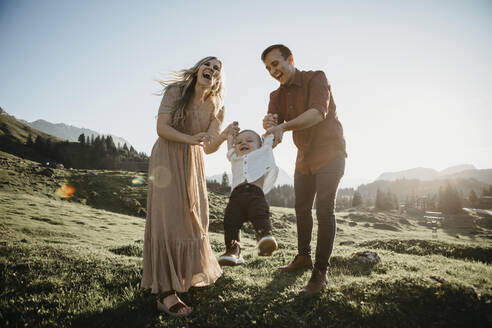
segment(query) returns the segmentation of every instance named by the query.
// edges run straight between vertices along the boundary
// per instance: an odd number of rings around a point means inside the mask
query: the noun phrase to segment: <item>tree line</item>
[[[383,191],[378,188],[375,199],[364,199],[359,191],[352,188],[342,188],[338,190],[336,206],[339,211],[347,208],[363,206],[369,207],[374,206],[375,209],[383,211],[388,210],[398,210],[402,204],[407,209],[413,208],[425,211],[439,211],[445,214],[457,214],[462,212],[463,207],[481,208],[483,205],[480,198],[482,197],[492,197],[492,186],[482,189],[481,193],[481,197],[472,189],[468,195],[465,195],[450,184],[445,187],[440,187],[437,193],[430,194],[423,196],[408,195],[404,200],[400,201],[395,193],[388,191]]]
[[[425,211],[439,211],[445,214],[456,214],[462,212],[463,207],[481,208],[480,198],[473,189],[467,197],[450,184],[443,188],[441,185],[437,193],[417,197],[414,195],[407,195],[403,201],[398,198],[397,194],[388,190],[384,191],[378,188],[375,199],[364,199],[360,191],[353,188],[340,188],[337,193],[336,206],[336,210],[342,210],[350,208],[355,208],[363,206],[368,207],[373,207],[377,210],[383,211],[394,210],[399,210],[402,205],[407,209],[413,208]],[[268,203],[272,206],[294,208],[295,204],[294,186],[290,185],[275,186],[266,196]],[[221,183],[210,179],[207,183],[208,190],[225,195],[229,195],[231,188],[228,175],[224,172]],[[481,190],[481,197],[488,196],[492,197],[492,186]]]
[[[286,207],[290,208],[294,208],[295,202],[294,189],[292,185],[282,185],[273,187],[265,196],[268,203],[272,206]],[[228,175],[225,171],[222,176],[221,183],[214,180],[207,180],[207,189],[213,192],[225,195],[229,195],[231,191],[231,186]]]
[[[126,143],[121,147],[116,146],[112,137],[103,135],[94,137],[94,135],[88,136],[80,134],[77,142],[62,141],[64,142],[52,142],[50,138],[45,138],[39,135],[33,140],[32,136],[28,136],[26,146],[33,149],[40,154],[54,162],[60,163],[67,167],[82,169],[102,169],[119,170],[117,169],[131,170],[139,168],[145,168],[148,161],[148,157],[144,152],[138,153],[131,145],[129,149]]]

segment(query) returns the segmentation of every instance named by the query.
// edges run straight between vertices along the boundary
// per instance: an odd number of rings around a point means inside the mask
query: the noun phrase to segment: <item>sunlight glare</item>
[[[56,190],[56,194],[60,197],[64,198],[68,198],[72,196],[75,192],[75,188],[72,186],[64,184],[59,188]]]
[[[145,182],[144,178],[140,176],[136,176],[138,177],[134,177],[131,182],[133,185],[138,186],[143,185]]]
[[[149,178],[156,186],[160,188],[164,188],[168,186],[170,184],[171,180],[171,174],[170,170],[166,167],[162,166],[157,166],[157,167],[153,169]]]

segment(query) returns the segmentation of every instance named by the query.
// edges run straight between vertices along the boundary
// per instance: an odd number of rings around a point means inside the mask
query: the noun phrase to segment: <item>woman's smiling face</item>
[[[220,61],[216,59],[211,59],[201,64],[198,70],[197,77],[197,84],[198,84],[204,87],[210,87],[215,84],[215,83],[220,76],[222,65]]]

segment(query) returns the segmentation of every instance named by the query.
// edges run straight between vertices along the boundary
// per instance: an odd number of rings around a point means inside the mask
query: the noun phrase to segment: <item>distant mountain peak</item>
[[[381,174],[376,180],[385,180],[392,181],[400,179],[412,179],[427,180],[436,178],[439,174],[439,172],[433,169],[429,168],[417,167],[419,168],[414,168],[406,170],[394,172],[386,172]]]
[[[450,167],[447,168],[440,171],[439,173],[442,175],[448,175],[458,173],[467,170],[476,170],[476,168],[474,165],[470,164],[461,164],[463,165],[458,165]]]
[[[78,141],[78,137],[83,133],[86,137],[94,134],[94,138],[103,134],[96,131],[90,129],[77,127],[63,123],[54,123],[47,121],[43,119],[39,119],[32,122],[22,121],[32,127],[36,129],[54,136],[71,141],[76,142]],[[120,144],[121,147],[126,143],[129,148],[131,145],[129,142],[122,138],[114,135],[111,135],[116,145]],[[109,135],[111,134],[104,134],[105,135]]]
[[[446,168],[441,171],[436,170],[431,168],[427,168],[419,167],[401,171],[393,172],[386,172],[381,174],[376,180],[381,180],[394,181],[400,179],[415,179],[424,181],[429,180],[439,179],[450,175],[454,175],[460,173],[464,171],[473,170],[477,170],[475,166],[470,164],[463,164]]]

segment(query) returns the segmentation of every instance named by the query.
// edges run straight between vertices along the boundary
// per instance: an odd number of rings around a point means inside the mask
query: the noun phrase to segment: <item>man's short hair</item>
[[[282,57],[286,60],[292,55],[292,53],[290,49],[284,45],[282,44],[275,44],[268,47],[263,51],[261,56],[261,60],[264,61],[268,53],[275,49],[278,49],[281,53]]]

